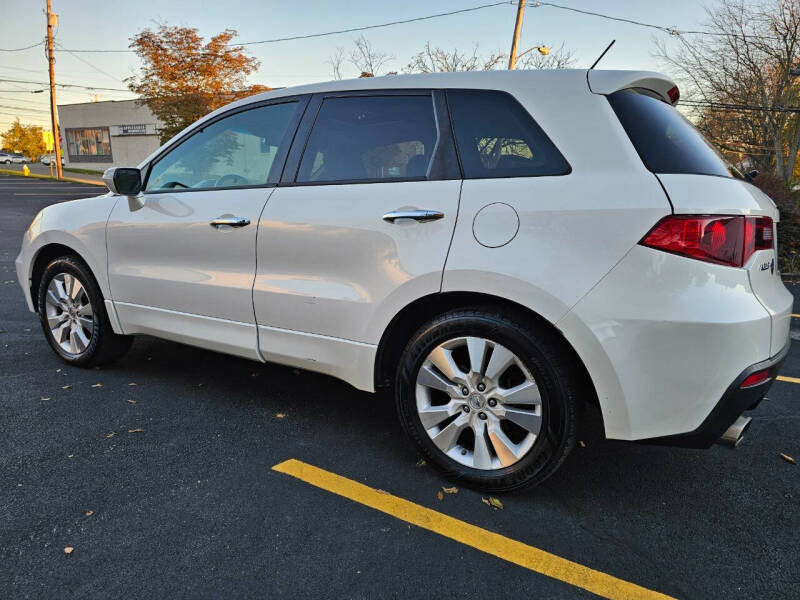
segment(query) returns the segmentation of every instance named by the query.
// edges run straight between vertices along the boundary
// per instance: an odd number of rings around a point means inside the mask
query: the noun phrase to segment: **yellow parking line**
[[[292,476],[312,485],[369,507],[502,559],[609,599],[669,599],[670,597],[571,561],[534,547],[454,518],[412,502],[294,459],[290,459],[271,468],[276,471]]]
[[[783,376],[778,376],[776,379],[779,381],[789,382],[791,383],[800,384],[800,378],[789,377]]]

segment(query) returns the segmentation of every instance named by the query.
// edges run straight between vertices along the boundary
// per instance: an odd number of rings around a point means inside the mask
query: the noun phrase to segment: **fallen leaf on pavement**
[[[796,464],[796,462],[794,458],[786,454],[782,453],[779,455],[786,461],[792,464]]]
[[[127,402],[130,404],[135,404],[136,402],[136,401],[132,399],[128,399]]]
[[[440,489],[437,493],[437,497],[439,501],[442,501],[444,496],[441,490]]]
[[[417,467],[421,467],[426,465],[426,461],[423,459],[419,459],[421,460],[418,460],[415,466]]]
[[[97,383],[90,386],[93,388],[98,388],[102,387],[102,385],[101,383]]]
[[[72,553],[74,549],[73,547],[68,546],[64,548],[64,553],[68,555]]]
[[[482,497],[482,502],[488,506],[497,509],[503,509],[503,503],[496,498],[492,497],[487,498]]]
[[[137,429],[132,429],[128,430],[128,432],[129,434],[134,433],[141,432],[145,431],[141,428],[135,428]]]
[[[65,385],[60,388],[64,390],[71,388],[72,386],[68,384],[69,385]]]
[[[276,413],[276,418],[281,419],[285,418],[286,416],[286,414],[284,413]]]
[[[132,386],[136,386],[137,384],[133,382],[131,382],[127,385]]]
[[[443,487],[442,490],[444,493],[451,494],[457,494],[459,490],[458,489],[458,488],[454,486],[452,487]]]
[[[104,437],[108,438],[112,438],[115,434],[115,432],[112,432],[108,434]]]
[[[93,515],[94,514],[92,510],[88,510],[85,514],[86,517],[89,517]]]
[[[582,447],[586,447],[586,445],[583,441],[579,441],[580,446]]]
[[[56,369],[56,373],[62,372],[61,371],[60,367],[59,369]]]
[[[68,457],[66,458],[70,458],[70,459],[74,457],[74,454],[70,454],[66,456]]]
[[[46,401],[52,399],[49,397],[41,397],[41,399],[42,401]]]

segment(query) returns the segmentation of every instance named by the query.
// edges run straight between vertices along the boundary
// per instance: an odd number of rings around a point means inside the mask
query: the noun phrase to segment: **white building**
[[[136,100],[125,100],[59,105],[58,112],[65,166],[70,166],[101,171],[113,166],[136,166],[147,156],[160,146],[158,134],[159,122],[147,106],[138,104]]]

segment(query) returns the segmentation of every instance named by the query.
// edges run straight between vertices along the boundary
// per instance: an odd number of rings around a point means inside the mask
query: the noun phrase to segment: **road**
[[[78,173],[63,169],[63,177],[73,179],[78,179],[87,182],[102,184],[102,176],[99,174]],[[37,162],[32,163],[26,163],[31,173],[38,175],[55,176],[55,164],[51,175],[50,167]],[[14,171],[21,173],[23,172],[23,165],[15,163],[7,164],[0,164],[0,169]]]
[[[800,467],[781,459],[781,452],[800,460],[800,384],[778,381],[756,412],[747,438],[736,451],[718,445],[706,451],[649,446],[601,439],[596,414],[589,410],[581,438],[583,443],[544,487],[501,496],[502,511],[483,504],[484,495],[465,489],[437,496],[445,482],[418,457],[402,436],[391,402],[327,377],[270,364],[264,365],[150,338],[140,338],[121,362],[102,369],[73,369],[60,362],[45,342],[36,316],[26,309],[13,266],[23,233],[38,210],[53,202],[102,192],[94,187],[0,176],[0,491],[0,598],[593,598],[579,583],[592,580],[606,597],[623,597],[626,584],[678,598],[795,598],[800,581]],[[800,378],[800,349],[792,349],[782,374]],[[291,458],[325,470],[327,475],[288,462]],[[800,338],[798,318],[792,335]]]

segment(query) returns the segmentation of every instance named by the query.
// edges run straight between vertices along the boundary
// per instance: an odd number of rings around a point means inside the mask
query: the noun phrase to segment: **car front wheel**
[[[132,337],[114,334],[108,318],[101,291],[87,265],[74,256],[64,256],[50,262],[41,279],[38,295],[39,314],[44,334],[54,351],[66,362],[79,366],[92,366],[110,362],[118,358],[128,350],[132,342]]]
[[[541,482],[552,474],[565,459],[575,443],[577,424],[576,378],[561,341],[549,329],[509,317],[499,312],[476,309],[449,312],[429,322],[414,335],[400,361],[395,389],[398,412],[405,430],[426,459],[446,476],[485,491],[506,491]]]

